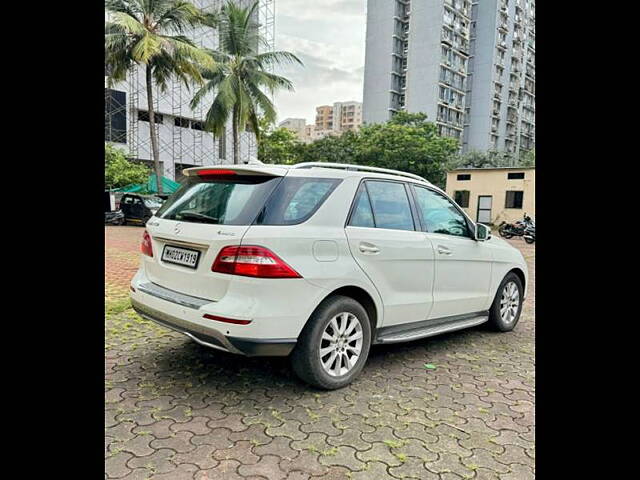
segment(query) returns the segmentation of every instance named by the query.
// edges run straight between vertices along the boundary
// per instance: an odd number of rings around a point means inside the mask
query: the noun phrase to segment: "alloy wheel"
[[[500,314],[502,319],[505,324],[511,324],[515,319],[517,315],[520,303],[520,296],[518,288],[514,281],[510,281],[504,287],[500,303]]]
[[[320,360],[324,371],[331,376],[336,377],[343,376],[353,369],[359,358],[362,350],[363,342],[363,333],[362,326],[358,318],[354,314],[347,312],[342,312],[333,317],[326,326],[321,339],[319,350]]]

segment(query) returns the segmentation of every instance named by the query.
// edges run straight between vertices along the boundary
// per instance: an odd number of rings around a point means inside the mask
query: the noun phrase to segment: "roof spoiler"
[[[183,170],[183,174],[190,177],[197,176],[222,175],[246,175],[269,176],[285,176],[288,170],[281,167],[263,164],[237,165],[214,165],[188,168]]]

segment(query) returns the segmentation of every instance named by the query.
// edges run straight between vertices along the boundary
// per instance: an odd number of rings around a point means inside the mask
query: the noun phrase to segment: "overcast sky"
[[[279,122],[287,118],[306,118],[308,123],[315,122],[315,107],[340,101],[362,101],[365,46],[365,35],[366,19],[365,14],[366,0],[276,0],[275,41],[277,50],[286,50],[295,53],[304,63],[306,67],[288,67],[280,72],[293,82],[295,89],[294,93],[284,92],[278,93],[275,98]]]

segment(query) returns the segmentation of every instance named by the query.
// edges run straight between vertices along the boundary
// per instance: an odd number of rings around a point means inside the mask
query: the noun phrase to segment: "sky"
[[[364,70],[366,18],[365,14],[366,0],[276,0],[275,37],[275,50],[285,50],[296,54],[304,63],[304,68],[296,65],[283,68],[277,72],[289,78],[294,84],[295,92],[280,92],[275,95],[275,103],[278,114],[278,122],[288,118],[305,118],[308,123],[315,123],[315,107],[341,101],[362,101]]]

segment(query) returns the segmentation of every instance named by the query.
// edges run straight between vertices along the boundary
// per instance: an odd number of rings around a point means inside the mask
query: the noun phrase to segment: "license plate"
[[[180,265],[196,269],[200,253],[199,251],[167,245],[164,248],[162,256],[162,260],[166,262]]]

